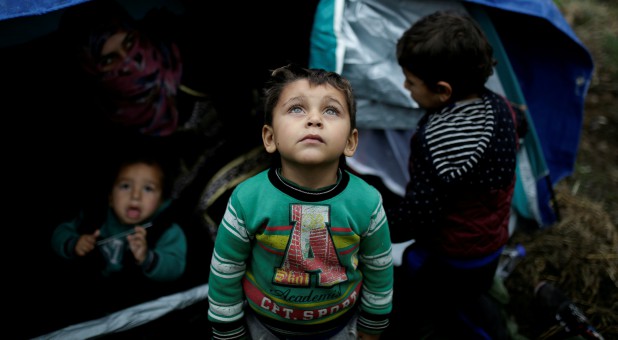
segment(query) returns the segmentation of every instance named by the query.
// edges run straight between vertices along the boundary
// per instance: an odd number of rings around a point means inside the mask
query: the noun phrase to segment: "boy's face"
[[[351,131],[350,115],[344,94],[329,85],[310,86],[308,80],[302,79],[286,85],[272,113],[273,118],[272,126],[263,126],[263,137],[266,150],[270,153],[279,152],[281,156],[282,165],[302,166],[331,165],[337,165],[341,155],[353,156],[358,140],[358,134],[356,129]]]
[[[419,78],[410,72],[403,68],[403,72],[405,76],[404,86],[411,94],[412,99],[422,108],[427,110],[431,110],[439,108],[444,104],[440,99],[440,94],[434,92]]]
[[[112,191],[110,195],[110,205],[121,222],[125,224],[138,224],[152,216],[162,202],[162,182],[163,176],[162,171],[158,166],[154,166],[143,163],[137,163],[125,166],[121,169],[114,183]]]

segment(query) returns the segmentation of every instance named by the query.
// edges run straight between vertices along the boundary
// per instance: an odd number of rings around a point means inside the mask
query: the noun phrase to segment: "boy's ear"
[[[358,130],[356,129],[355,128],[349,136],[347,140],[346,146],[344,150],[344,155],[348,157],[352,157],[353,156],[358,145]]]
[[[439,99],[444,103],[448,102],[450,99],[452,95],[452,89],[451,85],[447,82],[443,81],[439,81],[437,84],[437,91]]]
[[[267,125],[263,125],[262,132],[262,136],[263,142],[265,149],[268,153],[273,153],[277,150],[275,138],[274,140],[274,132],[272,126]]]

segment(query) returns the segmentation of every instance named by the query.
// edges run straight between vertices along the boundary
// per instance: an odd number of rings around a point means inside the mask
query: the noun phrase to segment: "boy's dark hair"
[[[442,81],[448,82],[452,88],[452,97],[455,101],[482,90],[488,78],[493,72],[493,66],[497,64],[493,56],[493,49],[479,25],[468,15],[452,11],[437,11],[420,19],[404,32],[397,43],[397,57],[399,65],[422,80],[430,90],[437,92],[437,82]]]
[[[272,125],[272,114],[273,110],[276,105],[285,86],[294,81],[305,79],[313,86],[318,85],[328,84],[341,91],[345,96],[350,116],[351,126],[352,130],[356,128],[356,102],[352,87],[349,81],[338,74],[334,72],[327,71],[323,69],[312,69],[304,68],[294,64],[289,64],[272,71],[271,76],[266,83],[266,88],[264,92],[265,111],[264,122],[267,125]]]

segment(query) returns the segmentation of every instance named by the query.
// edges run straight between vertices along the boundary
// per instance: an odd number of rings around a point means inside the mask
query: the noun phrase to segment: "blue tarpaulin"
[[[4,20],[14,18],[28,16],[39,15],[54,11],[84,2],[89,0],[0,0],[0,20]]]

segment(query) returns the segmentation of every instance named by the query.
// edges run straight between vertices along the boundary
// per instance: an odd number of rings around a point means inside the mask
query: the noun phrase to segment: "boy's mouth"
[[[305,135],[301,140],[301,142],[318,142],[323,143],[323,142],[322,138],[318,135]]]
[[[140,217],[141,213],[140,209],[138,208],[132,207],[134,208],[129,208],[126,213],[128,217],[132,219],[136,219]]]

